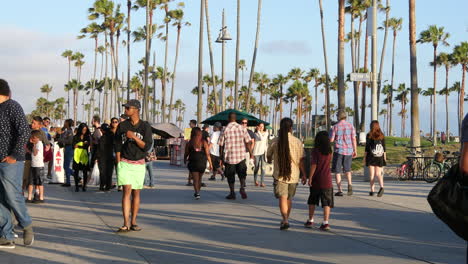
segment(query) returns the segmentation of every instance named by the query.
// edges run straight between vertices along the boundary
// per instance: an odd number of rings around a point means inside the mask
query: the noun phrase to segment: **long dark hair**
[[[90,136],[90,131],[88,125],[86,123],[82,123],[78,126],[77,131],[77,132],[75,136],[78,138],[81,138],[82,132],[85,127],[87,128],[86,132],[83,136],[83,140],[85,140],[89,138]]]
[[[332,153],[332,150],[329,137],[329,133],[326,131],[319,131],[315,137],[314,143],[314,147],[323,155],[328,155]]]
[[[370,128],[369,137],[374,140],[382,140],[384,139],[384,135],[380,128],[379,122],[377,120],[373,120],[370,125]]]
[[[291,158],[289,144],[289,140],[288,135],[292,128],[293,124],[292,119],[288,118],[283,118],[280,122],[280,127],[278,139],[278,160],[274,162],[278,162],[280,176],[284,178],[285,180],[289,181],[291,177]]]
[[[197,146],[201,147],[203,143],[202,140],[202,132],[200,128],[198,127],[193,127],[191,131],[191,135],[190,142],[191,146]]]

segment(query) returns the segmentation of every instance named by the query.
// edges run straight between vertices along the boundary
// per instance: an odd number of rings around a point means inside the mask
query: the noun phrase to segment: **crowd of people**
[[[116,187],[122,191],[122,206],[123,224],[116,232],[140,231],[137,221],[140,202],[140,191],[145,185],[154,187],[152,163],[156,160],[151,124],[140,119],[141,103],[137,100],[129,100],[124,106],[125,114],[102,124],[98,116],[93,117],[91,129],[86,123],[80,123],[76,128],[73,119],[66,120],[62,128],[50,127],[50,118],[33,117],[29,127],[21,106],[11,98],[11,92],[7,83],[0,79],[0,109],[4,114],[0,115],[0,188],[5,194],[1,197],[0,210],[0,247],[14,247],[14,233],[10,210],[23,230],[24,244],[31,245],[34,239],[31,222],[25,203],[45,203],[44,183],[52,177],[52,160],[54,148],[61,148],[64,154],[63,169],[65,173],[64,187],[71,187],[71,175],[74,180],[74,191],[86,191],[91,169],[95,167],[99,168],[99,191],[107,192]],[[235,112],[230,113],[225,126],[218,122],[214,124],[213,133],[209,133],[209,125],[199,129],[195,120],[191,121],[191,136],[185,147],[184,160],[189,171],[188,184],[193,186],[195,199],[201,199],[202,178],[207,169],[212,173],[210,180],[216,180],[216,175],[220,174],[222,180],[227,179],[229,190],[226,199],[235,200],[237,195],[235,190],[236,174],[239,180],[239,193],[242,199],[247,199],[246,187],[247,167],[253,165],[254,186],[265,187],[265,163],[273,163],[274,195],[278,200],[282,218],[280,230],[289,229],[289,218],[292,208],[292,200],[299,182],[310,186],[309,207],[309,219],[304,223],[305,227],[313,227],[315,207],[321,204],[324,211],[324,219],[320,228],[329,231],[330,210],[334,207],[334,196],[343,196],[340,174],[345,173],[348,183],[348,195],[352,195],[351,160],[357,155],[356,132],[352,124],[346,121],[346,112],[339,110],[337,115],[339,122],[334,125],[330,132],[324,131],[317,133],[310,159],[306,160],[303,142],[293,135],[293,120],[286,118],[281,119],[278,137],[271,140],[264,123],[256,123],[255,132],[248,129],[249,119],[238,120]],[[369,167],[371,179],[370,195],[374,195],[374,176],[381,186],[377,196],[383,196],[383,180],[381,172],[386,160],[384,137],[377,121],[373,121],[368,135],[364,163]],[[331,174],[335,172],[338,191],[334,195]],[[306,163],[310,164],[310,173],[306,175]],[[21,189],[28,191],[25,199]],[[112,181],[116,170],[116,183]]]

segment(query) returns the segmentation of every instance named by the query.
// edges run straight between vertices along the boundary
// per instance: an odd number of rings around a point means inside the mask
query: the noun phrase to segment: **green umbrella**
[[[245,118],[248,120],[248,126],[255,126],[259,124],[260,123],[264,123],[266,127],[269,126],[269,122],[263,121],[250,114],[246,112],[233,109],[228,109],[213,116],[203,121],[202,124],[214,125],[216,122],[220,122],[225,127],[228,123],[228,117],[229,113],[233,112],[236,113],[238,123],[239,122]]]

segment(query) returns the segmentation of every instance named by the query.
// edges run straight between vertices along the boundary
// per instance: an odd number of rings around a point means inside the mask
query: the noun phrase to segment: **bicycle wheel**
[[[431,183],[432,183],[438,180],[441,174],[441,170],[440,166],[434,163],[430,163],[424,170],[423,177],[426,182]]]

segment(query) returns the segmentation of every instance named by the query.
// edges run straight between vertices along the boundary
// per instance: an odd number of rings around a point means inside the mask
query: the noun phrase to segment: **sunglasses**
[[[242,124],[248,124],[248,122],[242,122]]]
[[[114,121],[111,123],[120,123],[118,121]]]

